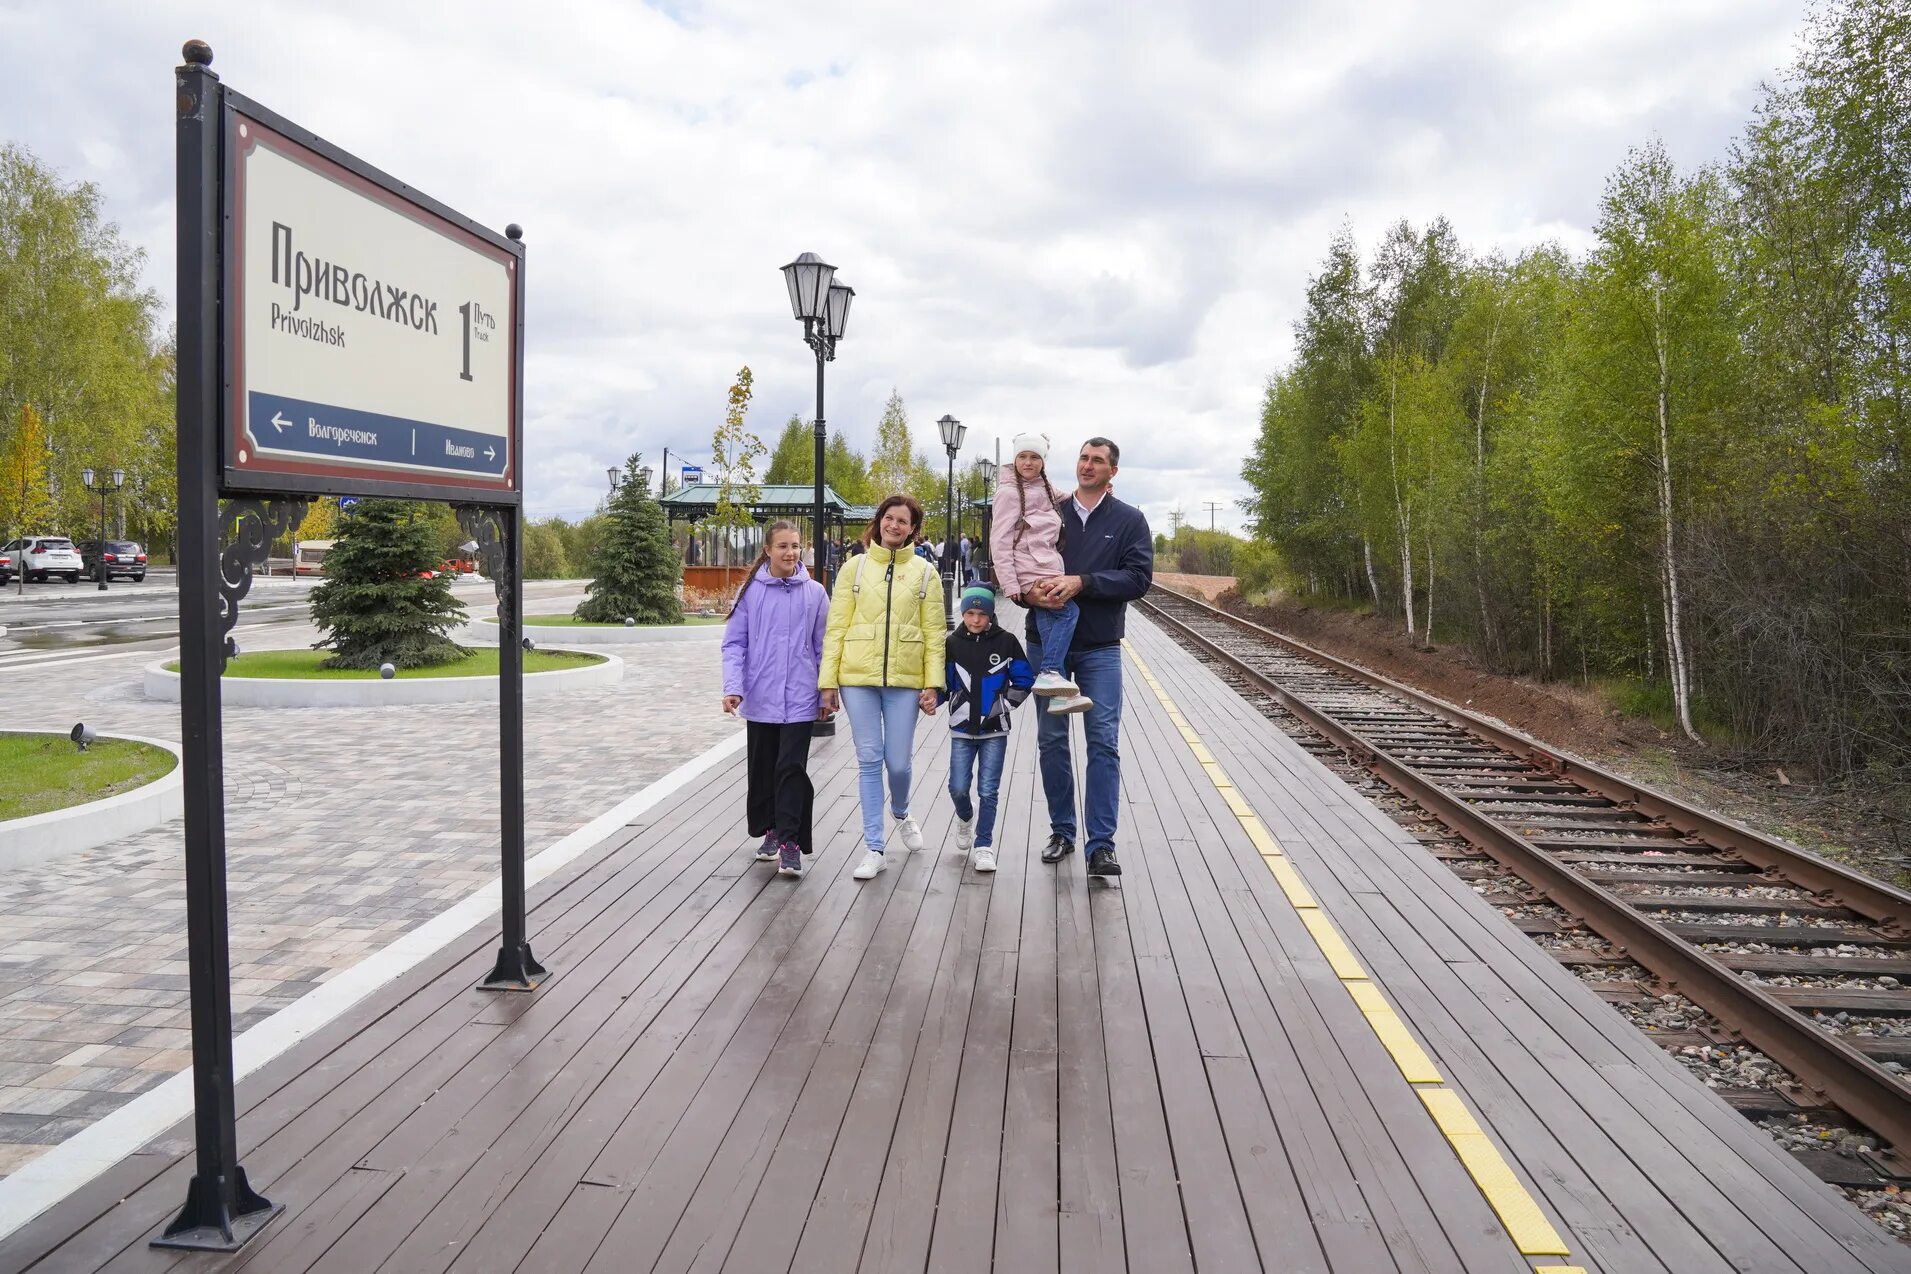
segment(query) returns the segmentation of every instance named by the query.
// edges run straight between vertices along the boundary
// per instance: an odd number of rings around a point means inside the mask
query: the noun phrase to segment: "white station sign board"
[[[223,485],[229,489],[386,493],[499,502],[520,489],[519,412],[521,248],[371,171],[344,164],[235,110],[227,115],[227,409]]]

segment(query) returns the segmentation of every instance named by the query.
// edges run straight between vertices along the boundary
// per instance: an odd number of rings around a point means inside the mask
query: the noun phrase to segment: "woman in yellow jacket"
[[[862,538],[866,551],[846,562],[833,583],[818,681],[827,708],[847,710],[856,749],[866,854],[852,875],[859,880],[873,879],[884,868],[883,769],[887,769],[891,806],[900,840],[909,851],[922,849],[922,833],[908,812],[913,737],[918,713],[934,715],[945,680],[945,629],[943,589],[932,565],[911,550],[924,516],[919,503],[905,494],[885,498]]]

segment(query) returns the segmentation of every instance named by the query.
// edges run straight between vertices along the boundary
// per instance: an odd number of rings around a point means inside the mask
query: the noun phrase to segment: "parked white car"
[[[0,585],[8,582],[16,575],[24,574],[28,582],[41,582],[54,575],[62,576],[68,583],[78,583],[83,569],[82,557],[69,538],[58,536],[35,536],[14,540],[0,547]]]

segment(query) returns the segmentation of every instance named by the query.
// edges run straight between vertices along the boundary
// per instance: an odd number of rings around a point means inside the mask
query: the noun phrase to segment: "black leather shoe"
[[[1105,847],[1090,854],[1087,861],[1086,869],[1087,875],[1119,877],[1123,872],[1113,849]]]
[[[1046,864],[1054,864],[1075,851],[1075,844],[1071,839],[1059,833],[1052,833],[1041,855],[1041,861]]]

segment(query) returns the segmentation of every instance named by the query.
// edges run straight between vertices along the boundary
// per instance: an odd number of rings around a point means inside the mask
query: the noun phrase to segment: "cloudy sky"
[[[703,457],[738,366],[755,371],[754,428],[771,439],[791,412],[810,413],[813,369],[776,268],[804,249],[820,253],[858,293],[847,336],[830,371],[830,422],[865,449],[892,386],[903,394],[919,441],[941,459],[933,421],[947,411],[968,422],[973,454],[1026,429],[1049,433],[1067,457],[1087,434],[1108,433],[1124,446],[1119,490],[1160,522],[1177,502],[1206,525],[1205,501],[1226,501],[1221,523],[1238,525],[1239,464],[1254,431],[1262,381],[1288,360],[1304,283],[1343,220],[1370,246],[1392,220],[1447,215],[1470,247],[1520,247],[1552,237],[1582,247],[1604,179],[1631,146],[1659,133],[1682,165],[1721,158],[1769,80],[1789,62],[1807,10],[1804,0],[1602,0],[1598,3],[1281,3],[1277,0],[978,0],[956,5],[770,0],[465,3],[0,0],[0,131],[73,179],[96,182],[125,237],[148,251],[148,281],[169,303],[172,286],[172,71],[185,38],[207,39],[225,82],[487,225],[523,224],[529,253],[526,487],[531,514],[581,515],[598,501],[605,466],[635,449]]]

